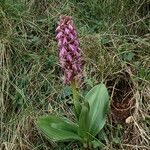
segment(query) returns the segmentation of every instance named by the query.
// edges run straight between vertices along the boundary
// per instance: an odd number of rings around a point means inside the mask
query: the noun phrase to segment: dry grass
[[[1,77],[1,101],[0,99],[1,121],[0,146],[2,150],[61,150],[82,149],[81,145],[75,142],[57,143],[45,139],[36,129],[34,122],[39,115],[51,113],[59,114],[67,116],[73,119],[70,101],[69,101],[71,94],[69,86],[64,87],[62,83],[62,73],[58,63],[58,57],[56,43],[54,37],[54,31],[56,23],[60,14],[64,13],[72,16],[76,23],[82,50],[84,63],[83,74],[83,82],[80,88],[83,97],[91,87],[104,80],[110,92],[110,104],[117,99],[123,100],[128,93],[132,92],[132,99],[134,99],[134,111],[128,112],[128,116],[120,121],[121,115],[116,117],[110,108],[106,124],[104,130],[96,137],[106,145],[102,149],[117,150],[146,150],[150,149],[150,70],[150,66],[149,21],[149,1],[145,0],[133,1],[126,0],[122,1],[101,1],[94,0],[91,4],[91,1],[65,0],[57,1],[59,0],[16,0],[15,2],[11,0],[6,0],[0,3],[0,17],[1,21],[0,32],[0,49],[1,53],[0,57]],[[117,82],[125,79],[130,86],[129,90],[124,90],[129,88],[124,85],[116,87]]]

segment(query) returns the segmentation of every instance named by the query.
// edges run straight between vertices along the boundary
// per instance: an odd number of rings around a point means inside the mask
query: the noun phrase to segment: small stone
[[[128,124],[133,122],[133,116],[128,116],[130,117],[126,118],[125,122]]]

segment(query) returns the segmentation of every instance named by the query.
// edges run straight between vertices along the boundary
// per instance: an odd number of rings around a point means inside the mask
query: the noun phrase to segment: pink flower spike
[[[57,46],[58,44],[59,53],[59,57],[60,65],[64,74],[64,83],[67,84],[68,84],[76,75],[79,79],[81,75],[81,57],[79,45],[79,40],[78,42],[76,30],[72,20],[71,16],[67,16],[63,15],[59,17],[61,18],[60,19],[58,23],[58,26],[55,31],[56,32]]]

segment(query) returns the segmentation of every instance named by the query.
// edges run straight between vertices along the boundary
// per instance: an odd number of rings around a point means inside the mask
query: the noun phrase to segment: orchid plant
[[[82,142],[85,147],[91,145],[95,143],[99,145],[99,141],[95,137],[100,131],[103,127],[105,123],[106,117],[106,113],[108,109],[109,97],[107,89],[103,83],[97,85],[92,88],[87,94],[82,102],[80,102],[78,93],[77,89],[77,85],[80,84],[82,75],[81,70],[81,52],[79,46],[79,42],[77,38],[77,33],[71,17],[69,16],[60,16],[60,20],[56,29],[56,39],[58,44],[59,54],[59,58],[61,67],[64,73],[64,84],[70,84],[72,89],[73,97],[73,101],[76,119],[76,121],[74,122],[64,117],[60,116],[51,115],[47,116],[42,116],[38,118],[36,124],[39,130],[42,131],[45,136],[50,139],[56,141],[61,141],[76,140]]]

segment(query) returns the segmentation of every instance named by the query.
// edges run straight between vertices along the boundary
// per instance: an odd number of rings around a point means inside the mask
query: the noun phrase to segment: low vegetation
[[[150,2],[147,0],[140,0],[136,1],[124,0],[120,1],[114,0],[110,1],[102,0],[36,0],[4,0],[0,2],[0,47],[1,55],[0,60],[1,74],[1,101],[0,99],[1,121],[0,146],[2,150],[75,150],[82,149],[82,145],[76,141],[66,142],[55,142],[47,139],[38,131],[35,122],[39,116],[49,114],[61,115],[74,120],[71,101],[72,93],[69,85],[64,87],[62,73],[58,59],[58,50],[55,38],[55,30],[60,14],[66,14],[72,17],[76,25],[82,53],[82,58],[84,62],[82,82],[80,86],[80,93],[84,97],[91,88],[102,81],[107,87],[110,97],[109,101],[110,105],[105,126],[96,137],[102,144],[100,149],[109,150],[150,150],[150,42],[150,35],[149,31],[150,23]]]

